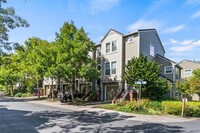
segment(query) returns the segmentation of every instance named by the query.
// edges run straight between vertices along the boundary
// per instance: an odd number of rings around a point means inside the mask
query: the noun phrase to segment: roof
[[[97,47],[101,46],[101,44],[96,44],[95,47]]]
[[[185,59],[178,63],[179,64],[180,64],[185,61],[188,62],[196,63],[200,64],[200,62],[198,61],[194,61]]]
[[[182,69],[182,67],[177,63],[176,62],[169,59],[165,57],[158,54],[155,55],[162,58],[163,58],[163,59],[173,63],[177,65],[176,66]]]
[[[106,37],[109,33],[111,31],[113,31],[123,36],[124,34],[118,31],[111,28],[101,40],[100,42],[102,42]]]
[[[124,37],[135,34],[138,34],[140,32],[150,31],[154,31],[156,33],[156,37],[157,36],[163,50],[165,53],[165,50],[163,46],[159,36],[156,30],[157,29],[138,29],[138,31],[129,33],[124,35]]]
[[[165,78],[172,83],[174,83],[174,81],[161,74],[158,76],[162,76],[160,77]]]

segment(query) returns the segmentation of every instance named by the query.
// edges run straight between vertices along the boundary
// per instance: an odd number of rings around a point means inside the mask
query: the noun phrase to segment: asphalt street
[[[165,123],[158,122],[156,123],[152,123],[132,120],[126,116],[121,115],[117,115],[102,114],[98,112],[92,111],[75,111],[68,109],[66,109],[55,107],[27,102],[26,100],[18,100],[10,98],[6,98],[0,97],[0,133],[63,133],[67,132],[74,133],[72,132],[96,133],[100,132],[101,133],[108,133],[106,132],[113,133],[119,132],[128,133],[185,133],[183,132],[192,133],[200,133],[200,120],[191,121],[187,122]]]

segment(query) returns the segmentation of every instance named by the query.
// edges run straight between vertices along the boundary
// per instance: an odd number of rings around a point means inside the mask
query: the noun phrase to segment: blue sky
[[[50,41],[54,40],[56,31],[57,33],[64,22],[73,20],[77,27],[83,27],[88,34],[92,41],[98,43],[110,28],[112,28],[124,33],[132,32],[138,29],[151,28],[156,28],[166,51],[165,56],[173,60],[178,62],[184,59],[196,60],[200,60],[200,0],[7,0],[7,3],[2,6],[11,6],[15,8],[16,14],[24,18],[29,22],[30,26],[29,28],[19,28],[10,32],[10,40],[21,43],[21,44],[30,37],[38,37]]]

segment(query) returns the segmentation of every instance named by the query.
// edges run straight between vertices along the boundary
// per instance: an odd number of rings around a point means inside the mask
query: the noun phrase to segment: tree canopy
[[[140,79],[141,79],[148,82],[147,83],[146,85],[142,85],[142,96],[143,98],[156,99],[161,99],[165,95],[168,90],[168,84],[166,80],[160,77],[160,65],[155,61],[148,61],[147,57],[141,54],[139,58],[132,58],[132,59],[128,61],[127,65],[125,67],[125,71],[123,76],[123,80],[130,86],[132,86],[138,88],[138,86],[134,83]]]
[[[28,27],[29,25],[27,21],[19,16],[15,14],[15,9],[12,7],[3,8],[2,5],[2,4],[8,2],[5,0],[0,0],[0,51],[1,53],[3,49],[10,50],[11,50],[11,45],[10,47],[11,42],[9,42],[9,35],[8,33],[9,31],[18,27]],[[13,42],[14,46],[18,44]]]

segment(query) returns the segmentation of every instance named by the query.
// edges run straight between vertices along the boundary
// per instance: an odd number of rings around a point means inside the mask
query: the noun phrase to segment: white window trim
[[[154,57],[155,57],[155,45],[152,43],[150,43],[150,50],[149,48],[150,52],[149,50],[151,56]],[[151,53],[151,46],[154,48],[153,55]]]
[[[172,74],[173,73],[173,69],[172,66],[165,66],[164,69],[164,74]],[[171,73],[166,73],[166,69],[167,67],[171,67]]]
[[[109,65],[110,65],[110,64],[110,62],[105,62],[104,65],[104,74],[105,76],[109,76],[111,72],[110,71],[109,75],[106,75],[106,69],[107,71],[106,67],[106,63],[109,63]],[[110,66],[109,67],[109,69],[112,67]]]
[[[111,53],[111,44],[112,43],[108,42],[105,44],[106,48],[105,46],[105,53],[107,54]],[[110,48],[108,53],[107,50],[107,44],[109,43],[110,47],[108,48]]]
[[[116,61],[111,61],[110,64],[110,75],[116,75],[117,71],[117,63]],[[112,74],[112,63],[115,62],[116,63],[115,66],[116,64],[115,70],[116,68],[116,73],[114,74]]]
[[[135,39],[134,36],[129,36],[127,39],[127,43],[133,43]],[[132,38],[132,41],[130,41],[130,38]]]
[[[184,69],[184,77],[188,77],[192,76],[192,71],[194,70],[190,69]],[[187,70],[191,70],[191,75],[187,76],[189,75],[185,75],[185,71]]]
[[[117,75],[117,61],[115,60],[113,60],[109,62],[105,62],[104,65],[104,69],[105,67],[104,71],[104,75],[107,76],[113,76]],[[111,67],[112,62],[116,62],[116,74],[112,74],[111,71],[112,68]],[[110,74],[108,75],[106,75],[106,63],[109,63],[110,65]]]
[[[108,47],[105,47],[105,54],[109,54],[116,53],[118,50],[118,40],[115,40],[105,43],[106,46],[109,42],[110,46],[110,52],[107,52],[106,49]],[[112,42],[115,41],[116,41],[116,51],[112,51]]]

